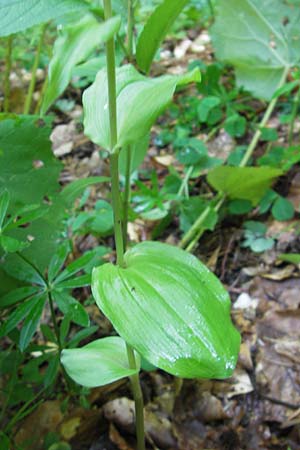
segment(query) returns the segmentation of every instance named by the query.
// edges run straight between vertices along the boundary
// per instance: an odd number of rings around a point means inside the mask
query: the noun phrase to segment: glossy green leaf
[[[256,205],[264,195],[267,190],[275,179],[283,174],[282,170],[268,167],[237,167],[221,166],[223,167],[218,167],[209,172],[207,179],[211,186],[215,188],[216,190],[225,194],[231,199],[242,199],[251,201],[253,205]]]
[[[55,278],[59,271],[62,267],[70,251],[70,245],[69,241],[65,240],[67,241],[62,242],[59,247],[54,254],[50,262],[48,269],[48,279],[50,282]]]
[[[89,286],[91,281],[91,278],[90,274],[87,274],[80,276],[62,281],[56,285],[60,288],[72,289],[87,286]]]
[[[120,17],[115,17],[105,22],[100,24],[92,14],[87,14],[77,23],[68,25],[64,28],[62,33],[55,42],[54,47],[53,56],[50,62],[47,88],[45,92],[41,110],[41,114],[45,114],[53,102],[60,96],[67,86],[71,78],[73,69],[76,65],[85,60],[94,49],[111,37],[118,31],[121,21]]]
[[[89,6],[84,0],[4,0],[0,0],[0,36],[5,36],[22,31],[35,25],[54,19],[59,18],[67,14],[74,12],[83,12],[88,11]]]
[[[5,190],[1,193],[0,198],[0,231],[1,233],[1,228],[3,224],[6,213],[8,208],[9,202],[9,194],[7,190]]]
[[[42,296],[44,297],[39,297],[37,302],[34,306],[29,312],[26,316],[21,330],[19,344],[20,350],[23,351],[26,349],[29,344],[32,337],[36,331],[38,325],[46,302],[46,296]]]
[[[31,296],[37,292],[39,288],[35,286],[25,286],[27,287],[23,287],[12,290],[5,295],[1,297],[0,302],[0,309],[6,308],[11,306],[17,303],[21,300],[23,300]]]
[[[41,301],[40,295],[32,299],[28,300],[17,307],[10,315],[7,321],[4,322],[0,327],[0,338],[7,334],[11,331],[34,310]]]
[[[178,248],[157,242],[142,242],[125,253],[125,269],[111,264],[106,264],[94,270],[92,280],[92,290],[98,306],[113,324],[118,334],[152,364],[174,375],[186,378],[224,378],[231,375],[235,366],[239,349],[240,337],[230,320],[230,299],[226,291],[217,278],[194,256]]]
[[[135,374],[139,372],[140,366],[140,361],[138,355],[136,355],[137,369],[130,369],[129,367],[125,342],[119,337],[108,337],[97,340],[79,349],[67,349],[62,351],[61,361],[70,377],[79,384],[88,387],[93,387],[102,386]]]
[[[177,86],[186,84],[195,81],[200,81],[200,72],[196,69],[184,75],[172,76],[167,75],[152,79],[143,76],[131,65],[125,65],[117,70],[116,76],[117,90],[117,108],[118,130],[117,146],[121,148],[138,141],[148,134],[153,123],[166,107],[171,100]],[[106,68],[98,72],[95,82],[84,92],[83,96],[84,114],[84,124],[85,134],[95,143],[106,149],[110,149],[109,117],[107,79]]]
[[[189,0],[164,0],[162,4],[157,7],[149,18],[138,40],[136,52],[136,58],[138,66],[143,72],[148,73],[152,62],[158,49],[160,44],[168,32],[174,22],[180,13],[187,4]]]
[[[70,320],[79,325],[85,327],[89,326],[90,320],[89,322],[89,317],[84,307],[77,301],[72,297],[65,292],[53,291],[53,296],[56,303],[61,312],[67,316]]]
[[[260,98],[270,99],[278,87],[285,70],[300,63],[300,33],[299,29],[300,7],[295,5],[289,5],[283,0],[232,0],[218,0],[216,20],[212,28],[212,37],[218,59],[233,64],[236,70],[238,84],[242,86]]]

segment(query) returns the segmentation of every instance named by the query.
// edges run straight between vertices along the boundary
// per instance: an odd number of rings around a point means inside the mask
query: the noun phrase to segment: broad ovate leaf
[[[242,199],[251,201],[254,206],[259,202],[275,179],[283,174],[281,170],[265,166],[263,167],[242,167],[220,166],[222,167],[217,167],[210,171],[207,177],[209,184],[216,189],[216,190],[225,194],[231,199]]]
[[[212,37],[217,56],[220,60],[230,63],[235,67],[238,84],[250,91],[259,98],[270,99],[278,87],[285,71],[291,67],[299,65],[300,61],[300,30],[299,26],[300,16],[300,5],[290,5],[283,0],[233,0],[218,0],[217,5],[217,15],[215,23],[212,28]]]
[[[118,131],[117,146],[121,148],[135,142],[145,137],[158,116],[162,113],[171,100],[177,86],[200,80],[200,71],[196,69],[184,75],[172,76],[168,75],[155,78],[148,78],[142,75],[131,65],[126,65],[117,69],[116,77],[117,105],[117,127]],[[110,137],[107,76],[106,69],[103,69],[98,72],[95,82],[85,91],[83,96],[84,114],[84,126],[85,134],[95,143],[106,149],[110,149]]]
[[[121,337],[133,347],[144,358],[154,365],[174,375],[186,378],[225,378],[231,375],[235,366],[239,350],[240,338],[230,319],[230,299],[225,289],[216,277],[193,255],[175,247],[157,242],[142,242],[125,253],[125,268],[108,263],[95,269],[92,278],[92,290],[98,306],[109,319]]]
[[[87,14],[78,22],[74,24],[66,26],[61,34],[57,39],[54,45],[54,49],[53,56],[50,62],[49,69],[49,80],[45,93],[41,110],[42,114],[45,114],[52,103],[60,96],[67,86],[72,76],[72,71],[76,65],[86,60],[92,51],[102,43],[105,42],[117,32],[120,26],[121,20],[119,16],[114,17],[107,21],[100,24],[92,14]]]
[[[128,361],[125,342],[119,337],[115,336],[96,340],[79,349],[64,349],[61,356],[61,361],[69,376],[78,384],[88,387],[93,387],[102,386],[118,380],[138,373],[140,368],[140,358],[136,354],[136,369],[130,369]]]
[[[71,13],[78,12],[87,12],[90,6],[83,0],[4,0],[0,0],[0,36],[5,36],[25,30],[35,25],[43,23],[53,19],[56,19]]]
[[[164,0],[162,4],[157,7],[149,18],[139,38],[136,51],[136,59],[139,67],[143,72],[147,73],[149,69],[161,42],[164,38],[172,25],[184,7],[185,7],[189,0]]]

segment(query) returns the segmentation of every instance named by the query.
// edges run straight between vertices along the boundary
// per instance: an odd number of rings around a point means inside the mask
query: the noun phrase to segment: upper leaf
[[[50,20],[58,18],[73,12],[83,12],[89,10],[89,6],[84,0],[33,0],[0,0],[0,36],[5,36],[22,31],[35,25],[46,22]]]
[[[49,80],[40,113],[45,114],[47,110],[53,102],[66,88],[71,78],[73,68],[79,63],[84,61],[92,51],[96,47],[110,38],[119,28],[121,21],[120,17],[115,17],[101,24],[96,19],[91,13],[82,18],[79,22],[65,27],[62,34],[59,36],[54,45],[54,54],[49,66]]]
[[[117,147],[122,147],[135,142],[144,137],[149,131],[153,123],[166,107],[171,100],[177,85],[186,84],[193,81],[200,81],[200,72],[196,69],[186,74],[177,76],[163,76],[153,79],[145,77],[138,72],[132,65],[125,65],[117,70],[116,76],[117,92],[117,114],[118,132]],[[84,114],[85,114],[84,123],[85,134],[95,143],[107,149],[110,147],[108,93],[108,86],[106,69],[103,69],[98,72],[95,82],[85,91],[83,96]]]
[[[125,269],[111,264],[106,264],[94,270],[92,285],[93,294],[99,307],[112,323],[119,334],[146,359],[156,366],[174,375],[187,378],[223,378],[230,376],[235,366],[239,349],[240,337],[230,320],[230,298],[217,278],[194,256],[175,247],[156,242],[143,242],[128,251],[125,255]]]
[[[71,349],[63,350],[61,360],[69,376],[79,384],[88,387],[93,387],[102,386],[115,381],[135,374],[139,372],[140,364],[140,360],[136,354],[137,366],[135,370],[130,368],[128,362],[125,342],[119,337],[116,336],[99,339],[79,349]]]
[[[218,191],[222,192],[227,195],[231,199],[243,199],[251,201],[253,205],[256,205],[264,195],[266,191],[275,179],[283,174],[281,170],[269,167],[237,167],[221,166],[223,167],[218,167],[209,172],[207,179],[210,184]]]
[[[173,23],[189,0],[164,0],[162,4],[157,7],[148,20],[139,38],[136,51],[136,58],[139,68],[146,73],[149,71],[151,64],[159,47],[161,41],[163,40]]]
[[[217,4],[218,12],[215,23],[212,28],[212,37],[218,58],[235,66],[238,83],[258,97],[270,99],[277,88],[286,68],[300,64],[300,33],[299,29],[300,7],[295,5],[289,5],[283,0],[235,0],[219,0]]]

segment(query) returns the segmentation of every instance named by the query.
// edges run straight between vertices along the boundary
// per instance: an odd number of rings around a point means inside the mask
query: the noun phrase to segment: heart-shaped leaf
[[[136,354],[136,369],[129,368],[125,342],[119,337],[114,336],[100,339],[90,343],[83,347],[78,349],[66,349],[62,351],[61,361],[70,377],[79,384],[88,387],[94,387],[106,385],[115,381],[138,373],[140,368],[140,358]]]
[[[94,270],[92,278],[92,290],[98,306],[109,319],[121,337],[140,353],[143,357],[156,366],[174,375],[187,378],[225,378],[230,376],[235,366],[239,349],[240,337],[230,320],[230,300],[226,291],[217,278],[194,256],[178,248],[157,242],[142,242],[125,253],[125,268],[110,264],[106,264]]]
[[[195,81],[200,81],[200,71],[196,69],[184,75],[172,76],[167,75],[156,78],[148,78],[143,76],[131,65],[126,65],[116,70],[116,74],[118,139],[117,140],[117,146],[121,148],[137,141],[146,136],[157,117],[161,114],[171,100],[177,86],[186,84]],[[83,96],[84,114],[84,124],[85,134],[95,143],[106,149],[110,148],[110,135],[108,97],[108,86],[106,69],[103,69],[98,72],[95,82],[85,91]]]

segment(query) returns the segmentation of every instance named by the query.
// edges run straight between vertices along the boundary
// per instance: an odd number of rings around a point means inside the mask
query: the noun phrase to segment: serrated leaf
[[[299,6],[292,6],[281,0],[276,0],[276,7],[273,0],[218,0],[217,5],[217,14],[215,23],[212,28],[212,37],[218,59],[233,64],[236,70],[238,84],[250,91],[259,98],[270,99],[278,87],[284,73],[286,69],[298,65],[300,61],[300,34],[299,30],[300,10]]]
[[[171,76],[167,75],[152,79],[143,76],[131,65],[126,65],[116,70],[117,98],[117,115],[118,129],[117,146],[121,148],[136,142],[150,132],[151,127],[156,119],[166,107],[171,100],[177,86],[186,84],[195,81],[200,81],[200,73],[197,69],[184,75],[178,76]],[[106,68],[98,72],[95,82],[84,92],[83,96],[84,114],[85,114],[84,123],[85,134],[95,143],[108,150],[110,147],[109,118],[107,77]]]
[[[157,242],[142,242],[126,252],[124,259],[125,264],[124,268],[110,264],[106,264],[94,270],[92,278],[92,290],[98,306],[113,324],[118,334],[152,364],[174,375],[186,378],[225,378],[230,376],[235,366],[240,344],[240,337],[230,320],[230,298],[217,278],[194,256],[175,247]]]
[[[67,86],[71,78],[73,68],[79,63],[84,61],[94,49],[114,35],[118,31],[121,21],[120,17],[114,17],[107,21],[100,24],[92,14],[87,14],[78,22],[66,26],[63,31],[57,39],[54,45],[53,56],[50,62],[47,88],[45,92],[41,109],[41,114],[44,115],[55,100],[60,96]]]
[[[29,312],[26,316],[21,330],[19,344],[20,350],[23,351],[26,349],[29,344],[32,337],[36,331],[39,322],[45,305],[46,300],[46,296],[39,298],[37,302],[34,306]]]
[[[225,194],[231,199],[242,199],[251,201],[253,205],[256,205],[264,195],[267,190],[275,179],[283,174],[282,170],[268,167],[237,167],[221,166],[223,167],[218,167],[209,172],[207,178],[210,185],[216,189],[216,190]]]
[[[59,18],[67,14],[74,12],[83,12],[88,11],[89,6],[84,0],[33,0],[0,0],[0,36],[5,36],[22,31],[35,25],[54,19]]]
[[[140,361],[138,355],[136,355],[137,367],[135,370],[129,368],[125,342],[119,337],[108,337],[97,340],[79,349],[66,349],[62,351],[61,361],[67,372],[70,377],[79,384],[88,387],[93,387],[102,386],[118,380],[139,373]]]
[[[168,32],[174,22],[189,0],[164,0],[162,4],[157,7],[149,18],[140,35],[138,40],[136,52],[136,58],[138,66],[143,72],[148,73],[149,69],[161,42]]]

